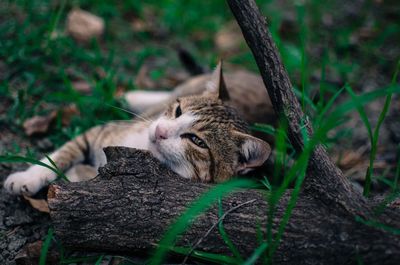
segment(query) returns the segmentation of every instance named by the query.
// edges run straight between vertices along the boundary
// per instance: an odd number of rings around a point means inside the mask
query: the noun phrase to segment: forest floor
[[[20,155],[40,158],[92,126],[111,120],[128,119],[130,115],[107,106],[126,107],[119,97],[124,91],[139,89],[170,89],[189,77],[177,59],[176,47],[182,47],[190,51],[200,64],[210,69],[220,57],[225,58],[229,67],[256,71],[256,65],[227,7],[221,0],[208,4],[165,1],[150,1],[138,4],[122,4],[103,1],[75,1],[75,5],[34,1],[1,1],[0,6],[0,87],[0,155]],[[400,5],[394,1],[344,1],[323,5],[315,0],[303,5],[287,1],[266,1],[260,4],[294,85],[300,92],[304,86],[308,98],[317,106],[323,97],[325,102],[346,83],[359,95],[390,86],[400,54]],[[15,264],[15,258],[29,243],[43,242],[51,225],[49,214],[34,209],[24,198],[11,195],[0,188],[0,264]],[[331,132],[327,147],[333,159],[361,191],[369,164],[370,142],[366,128],[356,109],[349,116],[346,122]],[[383,196],[392,189],[400,158],[400,96],[395,94],[380,132],[372,189],[375,195]],[[102,38],[84,43],[76,40],[65,32],[67,14],[76,5],[105,19],[106,28]],[[57,115],[42,133],[30,133],[25,123],[36,116],[47,117],[56,110]],[[364,106],[373,129],[383,108],[384,97]],[[12,172],[25,169],[28,164],[0,162],[0,183]],[[316,111],[311,107],[306,110],[312,118]],[[350,95],[343,92],[339,100],[349,99]],[[45,196],[44,190],[37,198]]]

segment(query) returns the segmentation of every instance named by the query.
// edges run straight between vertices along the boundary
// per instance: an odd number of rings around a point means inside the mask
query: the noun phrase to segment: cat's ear
[[[206,90],[205,92],[206,94],[215,96],[220,99],[224,101],[226,101],[230,99],[229,94],[226,87],[225,80],[224,80],[222,67],[223,63],[221,59],[213,72],[209,81],[206,85]]]
[[[271,149],[269,144],[262,140],[245,133],[235,132],[235,136],[237,136],[238,141],[240,144],[238,163],[236,170],[236,174],[244,174],[254,169],[255,168],[260,166],[267,160],[271,153]]]

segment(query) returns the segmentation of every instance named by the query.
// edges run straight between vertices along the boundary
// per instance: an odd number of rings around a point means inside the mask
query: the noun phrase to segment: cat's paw
[[[40,174],[41,172],[36,172],[30,169],[29,170],[14,173],[8,176],[4,184],[5,189],[10,193],[20,195],[18,194],[33,195],[39,191],[43,187],[46,185],[46,177]]]

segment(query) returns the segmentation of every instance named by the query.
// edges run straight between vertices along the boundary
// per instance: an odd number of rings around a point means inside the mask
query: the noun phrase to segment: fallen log
[[[195,183],[180,177],[162,165],[148,153],[144,151],[120,147],[110,147],[105,149],[107,155],[108,163],[101,169],[98,177],[92,181],[77,183],[65,183],[55,184],[50,187],[48,198],[51,216],[57,237],[65,247],[82,250],[124,254],[130,254],[145,250],[151,250],[158,242],[167,229],[186,208],[193,201],[210,188],[209,184]],[[281,264],[309,264],[313,263],[338,264],[353,262],[360,257],[367,264],[398,264],[400,257],[400,238],[385,231],[356,221],[355,216],[339,204],[326,204],[311,194],[303,193],[300,197],[293,212],[280,246],[274,256],[275,262]],[[265,190],[238,190],[221,201],[224,212],[241,205],[225,217],[223,221],[225,230],[234,244],[244,256],[248,256],[258,247],[257,232],[258,227],[265,233],[267,205]],[[196,246],[196,250],[206,251],[230,255],[230,251],[224,243],[218,229],[214,229],[206,236],[208,230],[219,221],[218,208],[215,204],[211,209],[200,215],[193,224],[177,241],[177,246],[191,247],[202,238],[202,243]],[[290,198],[289,190],[279,202],[274,220],[274,232],[279,223]],[[398,211],[394,211],[392,218],[400,218]]]

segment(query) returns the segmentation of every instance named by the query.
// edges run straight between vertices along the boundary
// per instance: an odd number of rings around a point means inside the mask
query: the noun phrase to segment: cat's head
[[[165,113],[150,125],[149,136],[150,140],[149,149],[155,157],[167,165],[174,171],[184,177],[205,182],[221,182],[237,174],[243,174],[263,164],[270,154],[270,146],[265,142],[250,135],[247,123],[240,117],[236,110],[222,102],[229,97],[224,82],[220,63],[214,72],[210,81],[207,85],[207,91],[201,95],[179,98],[175,103],[169,106]]]

